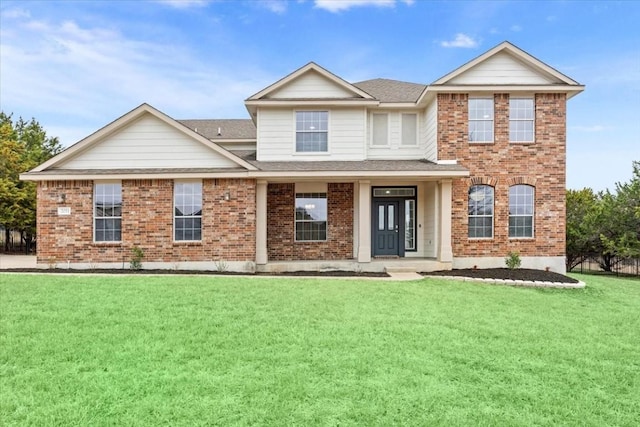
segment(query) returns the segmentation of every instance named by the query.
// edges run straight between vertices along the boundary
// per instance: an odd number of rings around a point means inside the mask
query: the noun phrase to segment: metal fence
[[[612,273],[619,275],[640,276],[640,258],[628,258],[619,260],[612,269]],[[605,272],[600,266],[599,260],[597,259],[588,259],[579,264],[571,270],[572,272],[589,273]]]
[[[8,237],[4,227],[0,225],[0,252],[11,253],[26,253],[27,251],[31,252],[31,251],[35,252],[35,244],[32,244],[28,251],[19,231],[10,230]]]

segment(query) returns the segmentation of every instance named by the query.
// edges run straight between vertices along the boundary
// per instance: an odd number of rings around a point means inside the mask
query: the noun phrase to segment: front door
[[[399,209],[400,205],[398,201],[382,200],[384,201],[374,201],[373,239],[373,256],[401,256],[400,241],[400,214]]]

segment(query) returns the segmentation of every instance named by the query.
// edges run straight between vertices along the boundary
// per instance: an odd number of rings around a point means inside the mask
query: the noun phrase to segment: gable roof
[[[426,86],[422,84],[398,81],[389,79],[378,78],[354,83],[353,85],[365,91],[382,102],[389,103],[403,103],[407,102],[412,103],[416,103]]]
[[[310,62],[255,94],[249,97],[246,101],[256,101],[264,98],[287,85],[306,73],[315,72],[345,90],[354,94],[354,97],[364,99],[371,100],[375,99],[371,95],[362,90],[313,62]]]
[[[522,62],[529,67],[542,74],[552,77],[564,84],[569,85],[580,85],[579,83],[541,61],[508,41],[504,41],[498,45],[479,56],[466,63],[432,83],[432,85],[443,85],[448,83],[455,78],[466,72],[472,68],[501,52],[506,52]]]
[[[124,128],[147,114],[156,118],[180,132],[203,145],[224,158],[227,159],[241,167],[250,170],[256,170],[255,166],[223,148],[199,134],[148,104],[144,103],[109,124],[68,148],[59,154],[29,171],[30,175],[50,169],[62,164],[83,152],[98,144],[107,137]]]

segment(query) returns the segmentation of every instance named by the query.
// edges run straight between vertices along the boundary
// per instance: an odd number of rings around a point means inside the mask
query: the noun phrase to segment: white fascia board
[[[585,85],[568,86],[564,85],[433,85],[428,88],[429,93],[460,93],[479,92],[496,93],[519,92],[544,93],[568,93],[568,99],[585,90]]]
[[[470,171],[285,171],[280,171],[276,172],[268,171],[252,171],[248,173],[251,177],[262,178],[344,178],[358,178],[367,177],[371,178],[406,177],[436,177],[443,178],[448,177],[452,178],[457,177],[465,177],[470,175]]]
[[[469,171],[317,171],[313,172],[307,171],[280,171],[276,172],[264,171],[237,171],[235,172],[204,172],[192,173],[184,172],[174,173],[170,172],[160,173],[145,173],[83,174],[66,173],[62,174],[49,174],[25,173],[20,175],[20,179],[26,181],[88,180],[168,179],[183,179],[196,178],[200,179],[223,178],[240,178],[276,180],[307,179],[336,179],[369,178],[373,179],[382,178],[451,178],[466,177],[470,175]]]

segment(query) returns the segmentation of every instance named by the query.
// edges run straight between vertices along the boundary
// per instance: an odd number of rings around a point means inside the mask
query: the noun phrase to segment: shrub
[[[144,252],[140,247],[134,246],[132,249],[132,254],[130,262],[130,269],[135,270],[141,270],[142,268],[142,260],[144,256]]]
[[[510,251],[505,259],[505,263],[508,268],[511,269],[516,269],[520,267],[521,265],[521,260],[518,252]]]

